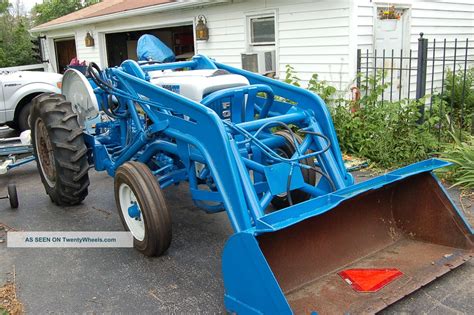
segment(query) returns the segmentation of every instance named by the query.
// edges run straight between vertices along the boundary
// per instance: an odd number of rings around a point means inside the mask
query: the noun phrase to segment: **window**
[[[275,44],[275,16],[266,16],[264,17],[256,17],[250,18],[250,45],[271,45]]]

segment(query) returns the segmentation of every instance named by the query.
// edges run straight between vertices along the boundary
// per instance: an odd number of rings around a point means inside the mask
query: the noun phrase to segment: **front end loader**
[[[436,159],[423,161],[357,184],[345,168],[331,117],[322,99],[309,91],[275,80],[213,61],[201,54],[188,61],[163,63],[124,61],[121,66],[102,70],[94,63],[89,66],[89,78],[74,70],[68,70],[64,77],[62,95],[44,94],[35,99],[30,119],[35,154],[44,186],[52,201],[63,206],[78,204],[86,197],[89,183],[88,172],[90,165],[113,176],[117,208],[124,227],[132,233],[136,249],[150,257],[164,253],[171,244],[171,215],[161,190],[185,182],[196,205],[209,213],[226,211],[234,232],[225,245],[222,262],[226,310],[240,314],[343,313],[374,313],[470,259],[474,248],[474,232],[434,175],[433,170],[450,164]]]

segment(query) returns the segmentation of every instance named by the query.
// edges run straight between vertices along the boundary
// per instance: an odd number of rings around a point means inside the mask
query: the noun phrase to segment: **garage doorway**
[[[56,59],[57,68],[57,72],[62,74],[65,72],[66,66],[70,64],[71,60],[77,57],[76,47],[74,38],[69,38],[67,39],[57,39],[54,41],[55,45]]]
[[[192,57],[195,51],[194,46],[193,25],[185,25],[187,26],[170,27],[166,28],[132,31],[106,34],[107,63],[109,67],[119,65],[127,59],[138,60],[136,51],[138,38],[145,34],[150,34],[157,37],[170,48],[173,50],[178,60],[184,60]]]

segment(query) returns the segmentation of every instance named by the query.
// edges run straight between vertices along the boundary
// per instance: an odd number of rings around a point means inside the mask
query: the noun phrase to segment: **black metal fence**
[[[421,114],[420,123],[425,119],[427,109],[432,114],[435,109],[440,118],[447,118],[436,127],[441,128],[450,128],[450,130],[458,130],[461,136],[461,130],[470,131],[474,136],[474,47],[469,39],[440,40],[423,38],[423,33],[420,33],[417,50],[365,50],[357,49],[357,85],[363,96],[367,95],[377,88],[383,87],[378,99],[382,101],[418,100],[420,104],[419,109]]]

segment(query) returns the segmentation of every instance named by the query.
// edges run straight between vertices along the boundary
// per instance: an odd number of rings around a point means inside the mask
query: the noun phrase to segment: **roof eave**
[[[80,19],[72,21],[45,26],[43,27],[40,25],[31,29],[30,32],[34,33],[43,32],[72,27],[76,27],[82,25],[104,22],[118,18],[124,18],[147,14],[156,13],[176,9],[195,6],[196,5],[208,5],[212,4],[229,2],[231,0],[220,0],[216,1],[202,0],[193,0],[189,1],[180,1],[164,4],[149,6],[141,8],[104,15],[95,17]]]

